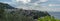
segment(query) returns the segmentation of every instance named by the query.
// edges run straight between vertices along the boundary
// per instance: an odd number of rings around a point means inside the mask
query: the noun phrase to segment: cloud
[[[54,12],[60,12],[60,8],[52,8],[45,6],[40,7],[38,6],[39,7],[33,6],[28,7],[24,6],[20,6],[17,8],[22,8],[28,10],[36,10],[43,11]]]
[[[60,4],[50,4],[47,6],[60,6]]]
[[[40,0],[40,2],[47,2],[49,0]]]
[[[28,4],[24,4],[22,5],[17,7],[17,8],[21,7],[19,8],[23,8],[26,9],[24,8],[29,9],[33,9],[37,7],[41,7],[36,3],[26,3]]]
[[[31,1],[29,0],[13,0],[11,1],[20,2],[27,3]]]
[[[60,12],[60,8],[51,8],[46,6],[39,9],[42,11],[46,11],[51,12]]]
[[[30,0],[12,0],[12,2],[5,2],[3,3],[7,3],[11,5],[16,7],[17,8],[22,8],[28,10],[35,10],[44,11],[48,11],[59,12],[60,10],[59,11],[60,8],[54,8],[50,7],[52,8],[48,7],[49,6],[60,6],[60,4],[49,4],[46,6],[45,4],[41,5],[37,3],[46,2],[49,0],[43,0],[37,1],[33,3],[29,3],[32,1]]]

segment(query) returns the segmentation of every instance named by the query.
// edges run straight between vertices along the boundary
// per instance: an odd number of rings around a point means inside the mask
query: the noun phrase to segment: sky
[[[17,8],[21,8],[29,10],[37,10],[44,11],[48,11],[53,12],[51,11],[56,12],[60,12],[60,0],[0,0],[0,2],[2,2],[10,4],[12,6],[16,7]]]

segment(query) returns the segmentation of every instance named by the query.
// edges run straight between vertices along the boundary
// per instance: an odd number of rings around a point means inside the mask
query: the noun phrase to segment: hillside
[[[29,10],[21,9],[17,9],[13,7],[8,4],[4,3],[0,3],[0,21],[34,21],[32,20],[37,19],[41,17],[50,16],[48,12],[47,11],[43,11],[33,10]],[[5,9],[6,9],[6,10],[5,11]]]
[[[0,2],[0,7],[7,9],[13,9],[15,8],[9,5],[10,4],[2,3]]]

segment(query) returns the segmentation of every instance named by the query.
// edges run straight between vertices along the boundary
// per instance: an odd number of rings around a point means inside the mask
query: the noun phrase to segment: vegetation
[[[1,18],[5,15],[3,15],[4,11],[4,4],[2,3],[0,3],[0,19],[3,19]]]

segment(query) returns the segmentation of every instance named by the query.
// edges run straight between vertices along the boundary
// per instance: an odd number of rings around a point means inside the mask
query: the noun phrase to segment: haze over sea
[[[55,17],[56,18],[60,19],[60,12],[49,12],[50,15]]]

